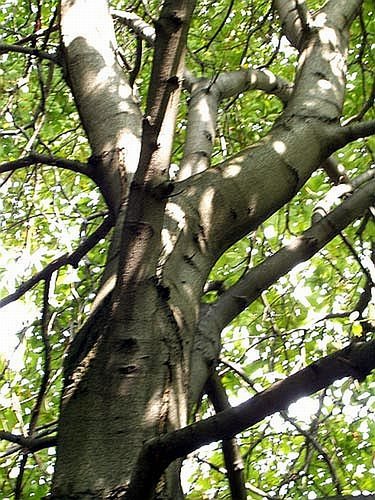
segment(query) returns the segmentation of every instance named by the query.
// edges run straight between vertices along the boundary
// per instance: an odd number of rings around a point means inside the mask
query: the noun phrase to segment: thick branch
[[[330,0],[322,7],[321,12],[322,12],[331,18],[332,21],[336,23],[340,29],[344,29],[348,28],[353,21],[358,12],[363,0]]]
[[[234,96],[247,90],[262,90],[270,94],[277,95],[285,105],[291,94],[292,85],[284,79],[278,77],[268,70],[258,70],[251,69],[221,73],[213,79],[195,78],[188,72],[184,71],[184,82],[192,96],[189,102],[189,111],[186,138],[184,148],[184,156],[179,168],[178,179],[181,180],[203,171],[209,167],[216,133],[216,125],[218,106],[222,99]],[[155,33],[153,28],[134,13],[112,10],[112,15],[129,27],[143,39],[153,46],[155,42]]]
[[[146,105],[146,116],[143,121],[142,144],[138,165],[129,194],[123,233],[124,237],[121,244],[119,265],[121,269],[126,268],[117,283],[117,293],[124,299],[129,292],[134,297],[135,293],[140,291],[139,283],[144,280],[144,276],[154,274],[159,256],[160,238],[164,215],[166,197],[170,192],[170,186],[167,175],[169,167],[174,135],[174,132],[184,67],[186,40],[196,0],[185,0],[180,2],[166,1],[163,5],[156,27],[155,48]],[[147,262],[146,266],[138,266],[141,261]],[[134,231],[137,224],[142,230]],[[129,251],[132,257],[128,260]],[[130,291],[125,292],[128,286]]]
[[[142,39],[146,41],[150,46],[153,46],[155,42],[155,31],[154,27],[145,22],[143,19],[136,14],[132,12],[122,11],[114,9],[111,9],[111,15],[117,20],[127,26],[133,31]]]
[[[213,80],[203,78],[199,79],[195,78],[188,72],[184,71],[184,82],[192,95],[189,105],[188,125],[183,157],[177,179],[181,180],[207,169],[210,163],[216,131],[216,124],[218,104],[224,98],[234,96],[239,93],[251,89],[262,90],[270,94],[274,94],[281,99],[285,105],[292,91],[292,87],[290,83],[276,76],[268,70],[257,70],[249,69],[225,73],[221,73]],[[134,13],[112,10],[112,15],[135,31],[139,36],[153,46],[155,42],[155,30]]]
[[[178,181],[203,171],[209,167],[216,133],[216,122],[219,102],[224,98],[232,97],[247,90],[262,90],[270,94],[277,95],[285,105],[291,94],[292,85],[284,79],[278,77],[268,70],[258,70],[251,69],[221,73],[213,79],[195,78],[187,71],[184,72],[184,84],[192,95],[189,104],[189,113],[187,123],[187,131],[184,149],[184,156],[179,168]],[[112,15],[129,27],[143,39],[153,46],[155,42],[155,33],[153,28],[134,13],[112,10]]]
[[[347,20],[334,10],[328,15],[322,14],[316,17],[314,27],[301,53],[294,88],[288,104],[270,132],[263,140],[218,165],[215,169],[209,169],[176,185],[175,193],[181,192],[189,198],[187,204],[199,207],[199,220],[192,222],[200,225],[205,238],[205,252],[211,252],[213,259],[218,257],[223,251],[249,231],[253,230],[264,220],[290,200],[322,162],[341,146],[340,130],[337,124],[341,115],[345,89],[346,59],[348,44]],[[356,12],[359,0],[352,0],[344,10],[350,16]]]
[[[274,5],[279,15],[284,34],[293,46],[299,49],[300,47],[303,35],[307,28],[307,11],[304,1],[290,0],[275,0]]]
[[[346,73],[346,64],[349,34],[349,28],[361,3],[361,0],[340,0],[336,2],[331,0],[316,13],[309,23],[311,29],[309,33],[301,47],[295,90],[288,106],[286,116],[292,116],[296,114],[308,116],[315,115],[328,122],[338,122],[341,115],[344,97]],[[288,13],[298,2],[294,0],[278,0],[275,2],[286,6]],[[292,23],[296,22],[292,18]]]
[[[113,220],[111,217],[107,217],[99,227],[71,254],[65,254],[59,257],[49,264],[41,271],[28,280],[23,283],[15,292],[0,300],[0,308],[18,299],[42,280],[48,280],[52,274],[63,266],[70,265],[77,267],[79,262],[82,258],[92,248],[103,238],[104,238],[113,225]]]
[[[134,97],[125,72],[117,60],[117,47],[112,21],[106,0],[98,0],[94,2],[62,0],[61,5],[61,30],[63,46],[64,66],[66,76],[73,93],[78,110],[92,150],[92,163],[95,167],[95,177],[103,193],[112,212],[116,215],[127,194],[127,175],[135,172],[139,157],[141,116],[140,109]],[[76,22],[82,18],[85,22]]]
[[[220,99],[231,97],[247,90],[261,90],[269,94],[272,94],[276,96],[285,104],[287,103],[291,95],[293,85],[289,82],[266,69],[264,70],[249,69],[223,73],[220,73],[213,83],[217,88],[220,94]]]
[[[337,123],[341,115],[345,89],[346,59],[348,44],[348,34],[347,29],[359,6],[359,0],[352,0],[343,7],[345,15],[329,1],[326,7],[328,14],[318,13],[310,23],[313,28],[301,52],[295,87],[288,101],[288,93],[283,93],[283,101],[289,103],[277,123],[291,129],[291,120],[298,116],[305,120],[309,117],[318,119],[322,123]],[[228,83],[234,81],[234,73],[217,78],[207,86],[206,95],[202,94],[194,105],[197,117],[204,116],[201,125],[192,113],[190,117],[192,122],[190,137],[188,132],[185,155],[179,179],[185,179],[190,175],[205,170],[209,164],[216,123],[217,101],[220,95],[217,82],[220,78],[227,82],[226,88],[232,92],[234,87]],[[306,22],[303,3],[292,0],[277,0],[275,4],[296,40],[300,43],[302,27]],[[331,149],[326,155],[322,154],[321,161],[335,150]],[[251,78],[261,80],[258,75],[252,74]],[[195,84],[202,90],[202,81]],[[286,142],[285,152],[290,148]],[[241,74],[237,72],[237,81]],[[307,142],[301,139],[300,144]],[[245,72],[241,75],[244,79]]]
[[[184,154],[177,179],[182,180],[207,169],[210,165],[216,131],[216,124],[219,104],[222,99],[235,96],[242,92],[249,90],[262,90],[266,93],[276,95],[285,105],[292,93],[292,85],[284,79],[278,77],[268,70],[258,70],[251,69],[221,73],[212,80],[203,78],[191,85],[191,98],[189,102],[189,111]]]
[[[183,78],[187,34],[195,4],[195,0],[185,0],[180,2],[165,2],[158,20],[155,25],[156,32],[155,47],[150,83],[147,95],[146,118],[143,125],[142,147],[136,182],[140,183],[144,179],[164,175],[168,170],[172,148],[177,110]]]
[[[347,144],[357,139],[364,138],[375,134],[375,120],[371,120],[369,121],[355,123],[342,127],[339,132],[339,141],[341,138],[340,146],[342,147]]]
[[[335,381],[345,377],[353,377],[361,381],[375,368],[375,340],[367,342],[359,342],[351,344],[345,348],[318,360],[302,370],[274,384],[270,388],[256,395],[240,405],[223,411],[216,415],[150,441],[145,446],[139,458],[137,466],[126,496],[126,500],[149,499],[164,469],[173,461],[179,457],[183,457],[202,446],[218,440],[227,439],[251,427],[266,417],[279,411],[287,409],[290,404],[302,397],[307,396],[327,387]]]
[[[345,228],[349,224],[361,215],[370,206],[375,202],[375,180],[372,180],[356,191],[332,212],[311,227],[297,238],[259,265],[247,272],[243,278],[219,297],[202,318],[198,328],[207,335],[210,331],[213,336],[223,329],[227,324],[250,304],[259,297],[262,292],[299,263],[309,259]]]

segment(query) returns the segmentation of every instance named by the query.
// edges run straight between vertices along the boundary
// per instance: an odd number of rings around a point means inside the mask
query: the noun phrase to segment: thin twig
[[[47,280],[55,271],[64,266],[71,265],[76,268],[81,258],[103,238],[104,238],[113,225],[113,218],[109,216],[103,222],[77,249],[70,254],[65,254],[59,257],[49,264],[41,271],[28,280],[21,284],[19,288],[15,292],[0,300],[0,308],[18,299],[42,280]]]
[[[16,160],[0,164],[0,173],[11,172],[21,168],[36,164],[43,164],[51,166],[55,166],[82,174],[86,175],[92,179],[92,169],[89,164],[84,163],[74,160],[68,160],[64,158],[57,157],[41,154],[31,151],[29,155],[20,158]]]
[[[8,52],[19,53],[34,56],[40,59],[44,59],[49,60],[57,64],[59,63],[56,53],[53,54],[39,50],[39,49],[20,46],[20,45],[0,43],[0,54],[10,53]]]

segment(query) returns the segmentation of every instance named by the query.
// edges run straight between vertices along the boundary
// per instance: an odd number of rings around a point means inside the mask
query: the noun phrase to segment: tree
[[[12,404],[7,404],[1,437],[8,444],[3,454],[11,471],[3,478],[6,495],[42,497],[49,490],[51,499],[123,498],[127,499],[184,498],[179,479],[183,458],[206,444],[223,441],[224,462],[214,452],[210,458],[214,473],[210,480],[197,479],[197,493],[191,492],[189,498],[202,498],[201,490],[215,488],[215,498],[233,497],[305,498],[374,490],[370,468],[370,434],[374,432],[374,421],[346,422],[338,399],[362,398],[362,418],[371,404],[371,372],[375,366],[375,342],[370,303],[374,255],[371,239],[375,182],[370,138],[374,131],[370,41],[371,2],[355,0],[247,2],[217,1],[116,2],[111,12],[105,0],[6,2],[2,8],[3,100],[2,150],[4,250],[15,248],[26,261],[24,276],[11,275],[14,281],[4,285],[3,307],[16,300],[34,300],[41,312],[22,329],[20,339],[25,348],[25,365],[18,374],[3,362],[4,395],[16,390]],[[287,413],[290,403],[319,391],[317,411],[307,427]],[[256,466],[257,439],[266,455],[289,452],[288,471]],[[51,465],[45,448],[57,447],[52,486],[44,485],[43,461]],[[285,420],[285,431],[274,434],[259,426],[278,411]],[[232,407],[227,398],[246,388],[247,400]],[[224,463],[229,486],[219,478]],[[292,433],[290,448],[282,432]],[[349,474],[352,456],[357,468]],[[345,423],[346,438],[338,432]],[[352,378],[361,383],[354,390]],[[217,413],[211,415],[208,400]]]

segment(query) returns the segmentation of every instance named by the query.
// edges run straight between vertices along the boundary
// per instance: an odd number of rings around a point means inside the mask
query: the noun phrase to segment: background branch
[[[0,43],[0,54],[10,53],[8,52],[19,53],[29,55],[36,57],[40,59],[45,59],[53,62],[57,64],[59,63],[59,58],[58,60],[57,54],[51,54],[40,50],[36,48],[25,47],[23,46],[12,44]]]
[[[222,447],[229,485],[231,492],[231,496],[233,500],[246,500],[247,496],[243,473],[244,466],[239,447],[236,439],[234,436],[233,438],[222,440]],[[231,407],[225,389],[217,372],[214,372],[207,382],[205,389],[208,396],[214,407],[216,414]]]
[[[111,217],[107,217],[99,227],[74,251],[70,254],[65,254],[59,257],[49,264],[41,271],[28,280],[23,283],[15,292],[0,300],[0,308],[18,299],[39,282],[42,280],[48,280],[53,273],[60,268],[66,265],[72,265],[73,267],[77,267],[79,262],[86,253],[98,243],[101,239],[105,237],[113,225],[113,220]]]
[[[27,437],[0,430],[0,439],[8,441],[15,444],[20,445],[16,449],[8,450],[12,453],[18,452],[21,447],[29,452],[35,452],[45,448],[50,447],[56,446],[57,441],[56,436],[40,437],[42,438],[34,437]],[[7,450],[6,452],[1,455],[5,456],[9,454]]]
[[[29,155],[22,157],[17,160],[12,161],[0,164],[0,173],[3,173],[17,170],[35,164],[43,164],[51,166],[55,166],[61,168],[85,175],[92,179],[93,177],[93,168],[88,164],[73,160],[69,160],[52,156],[40,154],[32,151]]]

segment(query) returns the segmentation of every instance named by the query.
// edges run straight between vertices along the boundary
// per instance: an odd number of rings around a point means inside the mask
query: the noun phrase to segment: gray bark
[[[200,298],[210,269],[222,252],[288,202],[326,158],[349,139],[338,123],[344,96],[348,19],[352,19],[360,3],[354,0],[345,2],[345,19],[330,1],[325,8],[327,19],[322,24],[318,14],[314,20],[314,31],[304,45],[297,39],[302,53],[294,87],[265,72],[237,72],[221,75],[213,82],[193,80],[187,143],[179,181],[172,185],[167,178],[179,92],[182,84],[185,40],[194,2],[166,2],[156,29],[155,50],[157,57],[153,70],[141,142],[140,137],[140,112],[124,73],[116,59],[116,44],[106,1],[63,0],[61,29],[68,77],[93,153],[96,180],[117,220],[110,259],[92,316],[73,343],[66,365],[66,378],[59,425],[58,451],[52,498],[120,498],[133,478],[127,498],[151,498],[154,493],[150,486],[143,497],[134,488],[142,472],[136,464],[146,441],[158,439],[160,435],[172,436],[177,429],[186,428],[191,408],[196,402],[220,353],[220,329],[254,298],[248,281],[240,282],[241,307],[236,296],[224,295],[217,316],[214,308],[201,318]],[[252,88],[272,92],[289,103],[266,138],[219,165],[209,168],[219,99]],[[264,266],[266,283],[272,283],[293,265],[293,258],[304,260],[338,233],[324,219],[292,247],[285,249],[277,269],[270,261]],[[158,498],[181,499],[177,476],[180,463],[175,462],[159,484]],[[341,224],[348,224],[372,202],[369,185],[353,199],[352,211]],[[171,461],[160,448],[149,468],[161,472]],[[208,110],[207,119],[199,119],[201,106]],[[211,433],[206,442],[223,436]],[[130,192],[128,177],[134,177]],[[239,428],[232,424],[231,435]],[[75,23],[78,15],[85,22]]]
[[[111,210],[115,213],[119,210],[121,202],[126,196],[129,183],[127,176],[134,174],[138,163],[140,147],[141,114],[124,71],[119,62],[112,20],[106,0],[98,0],[89,4],[83,0],[63,1],[61,5],[61,31],[64,53],[64,64],[67,80],[72,90],[82,122],[92,150],[92,162],[96,170],[96,179]]]

